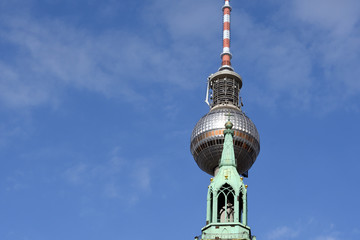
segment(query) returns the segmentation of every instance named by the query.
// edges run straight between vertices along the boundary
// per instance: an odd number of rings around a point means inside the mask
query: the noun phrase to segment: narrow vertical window
[[[229,194],[227,196],[227,205],[226,214],[227,212],[226,218],[227,222],[234,222],[234,197],[233,193],[229,192]]]
[[[210,197],[210,213],[209,220],[211,224],[213,221],[213,193],[211,190]]]
[[[225,195],[223,191],[220,191],[218,197],[218,213],[217,222],[225,222],[225,218],[226,214],[225,215],[226,209],[226,202]]]
[[[241,223],[245,223],[243,221],[243,194],[240,190],[239,203],[239,209],[238,214],[239,212],[239,218]]]

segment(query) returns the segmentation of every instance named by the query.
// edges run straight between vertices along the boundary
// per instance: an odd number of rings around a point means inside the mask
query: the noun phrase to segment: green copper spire
[[[230,114],[228,122],[225,123],[226,130],[224,130],[225,139],[224,141],[223,150],[220,162],[220,167],[223,166],[232,166],[236,167],[236,164],[234,151],[233,140],[234,130],[232,130],[233,125],[231,121],[230,120]]]
[[[239,174],[236,168],[236,163],[234,151],[232,123],[229,115],[229,119],[225,124],[225,128],[224,132],[225,138],[223,150],[218,171],[214,178],[212,178],[209,187],[207,199],[207,211],[206,226],[202,228],[201,240],[229,239],[240,240],[256,240],[255,236],[252,236],[250,228],[247,224],[247,185],[243,184],[243,179]]]

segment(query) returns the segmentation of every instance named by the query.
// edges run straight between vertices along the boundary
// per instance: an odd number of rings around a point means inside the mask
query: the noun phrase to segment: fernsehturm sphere
[[[233,128],[234,132],[234,147],[237,170],[242,175],[247,176],[248,171],[254,163],[260,151],[260,137],[255,125],[251,120],[242,110],[242,103],[240,100],[240,93],[243,83],[241,76],[235,72],[231,64],[232,55],[230,51],[230,19],[231,7],[228,0],[223,7],[223,50],[221,54],[221,66],[217,72],[208,76],[208,82],[206,98],[206,103],[210,106],[210,111],[200,119],[192,131],[190,150],[197,164],[202,170],[211,175],[215,175],[218,168],[224,141],[224,123],[227,119],[227,114],[232,115]]]

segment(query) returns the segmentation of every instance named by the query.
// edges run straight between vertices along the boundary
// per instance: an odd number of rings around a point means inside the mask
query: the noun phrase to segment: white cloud
[[[131,205],[135,204],[141,195],[148,194],[151,190],[151,169],[146,161],[138,161],[133,159],[128,161],[123,159],[120,155],[120,147],[116,147],[109,153],[110,157],[108,161],[102,161],[98,164],[84,163],[78,163],[70,167],[64,171],[63,176],[67,182],[75,187],[80,187],[85,193],[96,192],[103,197],[111,199],[119,199]]]
[[[349,232],[344,229],[343,228],[342,232],[338,231],[335,224],[331,223],[324,223],[324,221],[320,221],[311,217],[309,220],[305,221],[300,220],[293,224],[290,224],[286,226],[280,226],[271,231],[265,235],[267,239],[271,240],[274,239],[289,239],[300,240],[304,239],[315,240],[337,240],[344,239],[339,236],[349,236]],[[350,233],[350,235],[357,236],[354,233]]]
[[[351,0],[343,1],[324,1],[320,0],[310,1],[301,1],[295,0],[285,4],[279,0],[274,2],[280,6],[277,12],[273,12],[266,22],[259,21],[256,17],[241,13],[237,22],[233,22],[233,26],[238,24],[237,31],[233,31],[238,43],[234,43],[234,63],[238,55],[245,59],[241,64],[243,69],[238,72],[245,72],[244,89],[248,93],[250,100],[268,108],[275,108],[281,106],[291,109],[311,111],[330,112],[340,107],[349,106],[353,110],[357,105],[353,99],[360,96],[360,84],[356,76],[360,75],[360,71],[357,65],[360,60],[360,33],[357,31],[360,17],[360,3]]]
[[[44,18],[39,22],[35,16],[28,13],[17,16],[7,15],[1,16],[4,20],[0,26],[0,36],[5,44],[14,49],[0,64],[2,72],[0,76],[0,83],[2,87],[0,91],[0,101],[4,104],[11,107],[29,107],[61,101],[61,90],[67,87],[87,90],[102,94],[108,97],[120,96],[124,101],[139,102],[147,98],[146,94],[139,94],[138,88],[143,85],[153,85],[158,83],[177,86],[186,89],[191,89],[205,81],[206,76],[199,76],[199,70],[207,60],[209,45],[218,47],[220,53],[221,42],[216,43],[212,40],[218,35],[217,29],[210,26],[216,25],[221,26],[219,19],[210,17],[218,5],[207,1],[191,2],[192,8],[188,8],[189,1],[176,1],[176,7],[166,8],[169,3],[165,1],[154,0],[149,4],[145,4],[140,11],[139,19],[143,21],[139,27],[128,29],[125,24],[120,24],[118,29],[106,28],[96,32],[91,28],[80,28],[65,20]],[[105,9],[98,10],[107,12],[117,8],[119,3],[113,2],[107,3]],[[198,8],[203,8],[205,14],[199,14]],[[218,56],[218,52],[213,52],[212,56]]]
[[[140,165],[133,170],[132,178],[134,181],[136,187],[142,190],[149,191],[150,189],[151,181],[150,168],[145,165],[142,165],[145,163],[142,163],[140,167]]]
[[[83,88],[110,96],[121,95],[129,101],[144,98],[129,87],[131,71],[138,71],[132,67],[140,63],[135,54],[127,52],[135,45],[139,48],[149,48],[133,36],[129,36],[120,32],[111,32],[98,36],[91,35],[85,31],[74,28],[60,22],[38,22],[33,19],[10,19],[8,29],[0,31],[0,36],[16,47],[21,54],[14,56],[15,60],[11,66],[0,62],[2,73],[0,77],[1,88],[0,96],[7,105],[14,106],[31,106],[45,103],[57,96],[60,88],[68,86],[79,88]],[[122,35],[129,37],[123,40]],[[126,46],[125,42],[131,43]]]
[[[38,81],[33,81],[31,82],[24,80],[19,72],[11,66],[5,64],[0,62],[0,73],[1,71],[0,80],[0,101],[4,104],[10,106],[21,106],[23,105],[32,106],[51,100],[50,92],[46,88],[46,84],[42,84]]]
[[[68,87],[88,90],[110,97],[121,97],[124,101],[139,102],[151,97],[138,91],[141,87],[160,83],[174,85],[183,89],[189,89],[199,86],[205,87],[205,76],[200,75],[202,69],[209,65],[209,56],[213,61],[217,61],[221,48],[221,37],[221,17],[220,6],[217,2],[183,0],[172,3],[162,0],[153,0],[140,10],[139,21],[143,21],[139,30],[126,30],[104,29],[97,35],[90,29],[76,27],[68,22],[51,19],[40,22],[30,15],[22,18],[7,16],[0,30],[0,37],[15,50],[10,62],[0,61],[0,103],[12,107],[28,107],[61,102],[61,91]],[[254,16],[247,15],[244,11],[234,8],[233,37],[232,47],[234,56],[233,62],[238,72],[245,75],[244,82],[244,90],[251,95],[249,100],[271,108],[282,105],[299,110],[317,110],[321,107],[331,111],[342,105],[349,104],[356,105],[351,98],[360,96],[360,84],[356,77],[360,74],[357,64],[360,60],[360,35],[357,30],[359,22],[359,3],[355,0],[313,0],[295,0],[285,3],[275,0],[272,4],[282,4],[277,12],[268,12],[270,21],[262,22]],[[104,11],[110,11],[109,5]]]
[[[82,163],[81,163],[67,169],[64,173],[64,175],[68,182],[69,182],[76,185],[82,184],[88,179],[85,179],[89,168],[86,164]]]
[[[292,239],[296,238],[299,234],[299,231],[297,230],[292,229],[286,226],[282,226],[277,228],[268,234],[267,238],[270,240],[275,239]]]
[[[359,19],[360,6],[360,2],[356,0],[293,0],[295,16],[296,16],[303,21],[317,26],[325,29],[337,35],[346,35],[351,34],[358,23]]]
[[[195,85],[188,74],[182,74],[186,68],[189,72],[199,65],[188,60],[194,53],[190,51],[184,51],[179,45],[170,47],[161,44],[152,39],[153,35],[149,36],[140,32],[132,32],[125,30],[102,30],[100,35],[84,29],[76,28],[65,22],[50,20],[40,22],[31,17],[16,18],[7,16],[5,27],[0,27],[0,37],[9,45],[16,49],[12,55],[7,57],[12,59],[11,64],[0,60],[0,101],[4,104],[11,107],[28,107],[57,102],[60,97],[61,89],[68,87],[87,90],[102,94],[108,97],[116,97],[121,96],[124,101],[133,102],[140,102],[146,98],[146,94],[140,94],[137,90],[140,86],[160,83],[174,84],[182,88],[191,88]]]
[[[321,104],[330,110],[342,107],[354,105],[352,98],[360,96],[360,83],[357,78],[360,73],[358,65],[360,61],[360,32],[357,30],[360,23],[360,2],[351,0],[340,1],[338,0],[325,1],[321,0],[309,1],[300,1],[296,0],[293,11],[295,17],[294,21],[301,20],[300,26],[306,29],[307,36],[304,39],[305,43],[309,45],[308,54],[313,54],[312,65],[317,67],[317,71],[322,72],[321,79],[316,79],[313,85],[318,87],[319,96],[316,100]]]
[[[204,41],[208,44],[214,43],[218,48],[220,53],[222,44],[221,40],[215,42],[213,37],[220,36],[222,24],[221,17],[221,6],[218,2],[214,1],[200,0],[196,1],[186,0],[180,0],[173,2],[162,0],[154,0],[152,5],[148,8],[144,9],[144,17],[155,25],[165,25],[171,39],[179,45],[195,46],[199,49],[199,42]],[[196,61],[197,58],[202,56],[197,56],[191,60]],[[216,13],[218,17],[213,14]]]
[[[240,55],[242,59],[240,65],[239,73],[244,72],[244,89],[251,100],[271,108],[285,103],[291,107],[296,107],[300,109],[305,109],[309,108],[309,104],[308,100],[314,79],[311,75],[312,67],[311,58],[305,46],[294,34],[289,31],[279,31],[275,27],[270,25],[266,26],[256,22],[254,18],[242,12],[238,17],[239,21],[232,24],[239,24],[239,30],[233,32],[238,42],[233,44],[234,62],[238,61]],[[245,103],[249,99],[244,99]]]
[[[6,188],[5,186],[6,191],[17,191],[22,190],[28,187],[28,183],[25,175],[24,172],[17,170],[6,178]]]
[[[5,117],[5,113],[4,115],[0,121],[0,149],[9,145],[12,141],[16,139],[17,141],[27,139],[31,136],[34,130],[32,126],[31,125],[31,120],[27,111],[23,112],[20,116],[15,116],[11,114]],[[27,120],[30,119],[29,121]]]
[[[121,193],[122,191],[121,187],[112,182],[111,182],[104,185],[104,194],[109,198],[111,198],[122,199],[123,197]]]

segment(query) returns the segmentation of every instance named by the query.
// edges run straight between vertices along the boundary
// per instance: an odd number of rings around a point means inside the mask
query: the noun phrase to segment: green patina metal
[[[207,209],[206,226],[202,228],[201,240],[227,239],[238,240],[252,240],[256,239],[254,235],[252,237],[250,228],[247,224],[247,187],[244,183],[236,168],[236,163],[234,151],[233,138],[234,131],[232,129],[233,125],[230,119],[226,122],[224,133],[225,137],[223,150],[219,166],[219,170],[215,177],[211,181],[208,192],[207,199]]]
[[[224,130],[225,139],[224,142],[222,155],[220,163],[220,167],[223,166],[232,166],[236,168],[235,153],[234,154],[233,144],[233,140],[234,130],[232,130],[233,125],[229,118],[228,122],[225,123],[226,130]]]

